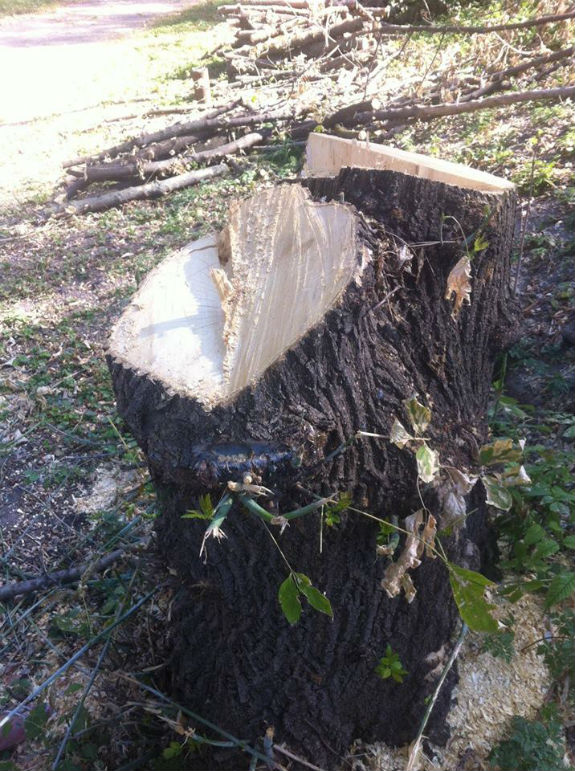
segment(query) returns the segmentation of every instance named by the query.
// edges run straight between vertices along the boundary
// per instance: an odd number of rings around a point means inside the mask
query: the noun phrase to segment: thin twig
[[[197,722],[212,730],[232,742],[240,749],[266,763],[279,771],[287,771],[284,766],[275,761],[270,761],[270,758],[249,745],[246,741],[239,739],[230,733],[203,717],[184,706],[174,701],[158,690],[142,682],[138,678],[128,674],[120,673],[121,677],[145,690],[190,717]]]
[[[315,771],[325,771],[325,770],[311,763],[292,753],[282,746],[274,744],[273,749],[278,752],[295,761],[299,764]]]
[[[0,721],[0,730],[28,704],[33,701],[57,679],[62,675],[92,647],[111,633],[117,627],[124,622],[131,616],[157,592],[164,584],[158,584],[118,619],[109,626],[96,635],[83,646],[60,667],[37,687],[14,708],[7,713]]]
[[[413,771],[420,749],[421,741],[432,711],[448,673],[452,667],[461,649],[466,635],[469,630],[467,625],[463,623],[462,628],[455,646],[443,670],[435,690],[425,712],[416,738],[412,745],[406,768],[406,771]]]
[[[86,573],[97,573],[105,570],[129,551],[139,547],[142,542],[137,542],[115,550],[95,562],[88,562],[75,567],[49,573],[28,580],[10,583],[0,587],[0,602],[4,602],[20,595],[29,594],[55,584],[59,585],[79,580]]]

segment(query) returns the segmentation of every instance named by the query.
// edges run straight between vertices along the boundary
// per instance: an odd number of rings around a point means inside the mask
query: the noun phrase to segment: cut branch
[[[65,207],[59,208],[59,213],[80,214],[101,211],[135,200],[145,200],[154,199],[175,191],[191,186],[205,180],[228,173],[229,169],[224,163],[204,169],[196,170],[167,179],[104,194],[90,197],[77,201],[68,202]]]
[[[369,123],[374,120],[382,121],[389,125],[408,119],[430,120],[440,117],[459,114],[531,101],[554,101],[575,97],[575,86],[550,89],[541,89],[507,94],[461,103],[449,103],[437,105],[417,105],[404,108],[389,110],[377,110],[356,115],[356,122],[364,124]]]
[[[417,32],[432,34],[462,33],[467,34],[485,34],[493,32],[516,30],[553,23],[559,22],[575,18],[575,11],[568,13],[544,16],[524,21],[497,25],[469,26],[452,25],[440,26],[416,25],[402,25],[382,23],[379,28],[384,34],[405,34]],[[387,14],[387,9],[370,9],[374,16]]]
[[[251,147],[265,140],[265,132],[254,132],[241,137],[234,141],[212,149],[159,161],[145,162],[115,163],[86,167],[85,178],[88,183],[99,181],[132,179],[136,178],[145,179],[157,174],[169,175],[175,171],[181,170],[190,164],[220,159]]]
[[[81,579],[84,575],[103,572],[125,555],[129,551],[140,546],[141,544],[133,544],[128,547],[116,549],[95,562],[88,562],[75,567],[49,573],[28,580],[11,583],[0,587],[0,602],[11,600],[18,596],[30,594],[52,586],[75,582]]]
[[[338,37],[342,36],[346,33],[355,32],[362,30],[364,22],[362,18],[353,18],[335,25],[329,29],[311,30],[313,31],[306,30],[296,35],[289,36],[284,40],[270,45],[266,52],[267,56],[276,57],[285,54],[290,51],[303,49],[313,44],[324,41],[326,49],[329,41],[335,42]]]
[[[158,140],[147,138],[156,136],[154,134],[149,134],[129,140],[102,151],[96,156],[84,156],[71,159],[62,164],[63,168],[67,168],[80,165],[91,162],[95,160],[102,160],[108,157],[114,157],[123,152],[130,151],[133,147],[148,144]],[[229,111],[238,105],[240,101],[236,100],[203,114],[202,117],[192,123],[201,123],[207,120],[215,118]],[[177,123],[163,131],[170,132],[165,138],[169,138],[189,133],[188,131],[178,132],[178,127],[188,125],[188,124]]]

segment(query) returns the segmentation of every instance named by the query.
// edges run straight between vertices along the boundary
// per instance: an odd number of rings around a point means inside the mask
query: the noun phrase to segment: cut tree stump
[[[331,602],[333,619],[306,606],[298,625],[290,626],[278,604],[278,588],[290,573],[264,522],[235,503],[221,527],[226,537],[204,539],[207,522],[183,517],[208,492],[214,504],[226,493],[228,482],[244,485],[246,473],[273,493],[257,502],[276,515],[346,491],[357,508],[403,525],[404,518],[425,505],[442,523],[441,495],[435,486],[418,483],[414,453],[383,438],[356,437],[359,430],[389,436],[395,417],[408,426],[404,402],[414,396],[433,411],[426,435],[446,468],[473,469],[478,447],[487,438],[486,413],[495,356],[512,339],[515,312],[509,288],[515,196],[511,183],[455,165],[320,135],[312,135],[304,183],[266,189],[232,207],[225,233],[195,241],[167,259],[151,273],[112,332],[109,360],[119,411],[146,454],[159,501],[158,545],[177,581],[170,621],[172,693],[177,700],[235,735],[257,743],[273,725],[277,742],[322,768],[333,769],[355,739],[402,744],[414,738],[458,621],[445,565],[426,555],[412,575],[417,594],[410,604],[403,593],[391,599],[381,585],[390,559],[375,554],[379,524],[352,510],[340,514],[341,522],[329,528],[319,509],[288,524],[277,519],[268,526],[293,570],[306,574]],[[485,569],[491,543],[480,484],[466,501],[469,514],[459,534],[441,538],[451,560],[474,570]],[[437,742],[447,739],[446,719],[456,672],[450,672],[425,733]],[[465,254],[464,237],[471,251],[471,293],[445,299],[449,273]],[[408,672],[402,683],[376,676],[375,669],[389,644]],[[209,767],[242,768],[242,761],[224,754],[212,757]],[[488,246],[473,252],[478,234]]]

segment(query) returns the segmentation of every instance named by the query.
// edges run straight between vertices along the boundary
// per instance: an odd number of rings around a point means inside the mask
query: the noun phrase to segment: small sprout
[[[375,671],[378,676],[382,679],[392,678],[396,683],[402,683],[404,678],[409,672],[405,670],[398,654],[387,644],[385,655],[380,659]]]

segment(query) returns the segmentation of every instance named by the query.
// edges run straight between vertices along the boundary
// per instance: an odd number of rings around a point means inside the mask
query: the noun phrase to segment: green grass
[[[51,8],[59,4],[59,0],[0,0],[0,16],[20,15],[22,14],[33,13]]]

